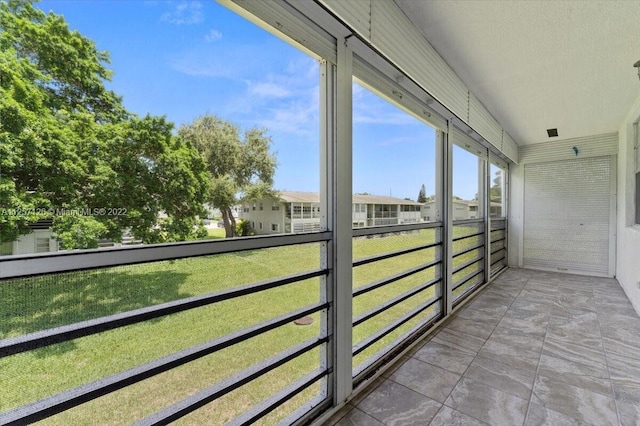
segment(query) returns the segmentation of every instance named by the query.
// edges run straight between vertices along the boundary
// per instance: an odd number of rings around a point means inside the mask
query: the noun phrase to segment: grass
[[[207,228],[207,235],[206,239],[220,239],[225,238],[226,234],[224,228]]]
[[[181,298],[210,292],[319,267],[319,244],[251,251],[249,252],[117,268],[2,283],[1,337],[7,337]],[[0,373],[3,379],[0,401],[2,411],[155,359],[318,301],[319,297],[319,279],[313,279],[260,293],[173,315],[164,318],[103,333],[0,360]],[[117,424],[130,423],[223,379],[292,345],[318,334],[318,320],[313,326],[299,327],[291,324],[153,378],[51,418],[46,424]],[[272,381],[247,393],[251,404],[255,404],[276,389],[283,387],[313,364],[309,355],[280,368],[281,383]],[[247,408],[243,397],[232,401],[219,401],[217,416],[221,423]]]
[[[121,267],[0,282],[0,339],[161,303],[318,268],[320,264],[320,243]],[[17,355],[0,359],[0,413],[19,406],[216,338],[321,300],[321,278],[316,278],[235,299]],[[321,316],[317,313],[311,326],[287,325],[47,419],[43,424],[128,424],[210,386],[291,346],[318,335],[321,329]],[[238,390],[205,406],[183,419],[183,424],[223,424],[317,367],[323,350],[318,348],[284,365]],[[353,268],[353,280],[355,288],[433,260],[438,255],[438,248],[432,248]],[[354,259],[429,243],[436,239],[435,229],[375,238],[355,238],[353,244]],[[354,298],[354,317],[435,277],[435,267]],[[432,287],[354,328],[353,343],[357,343],[434,296],[436,289]],[[354,358],[354,367],[365,364],[370,358],[425,318],[431,311],[417,317]],[[301,404],[319,394],[321,388],[317,384],[264,418],[260,424],[275,424]],[[460,228],[456,234],[465,235],[474,231]]]

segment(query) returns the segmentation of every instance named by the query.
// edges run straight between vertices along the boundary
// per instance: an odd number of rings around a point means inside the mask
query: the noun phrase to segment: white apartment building
[[[242,220],[248,221],[256,234],[296,233],[320,231],[320,202],[318,193],[302,192],[280,191],[278,199],[267,198],[243,203],[242,210],[240,214]],[[414,223],[421,221],[421,203],[388,196],[353,194],[352,219],[354,228]]]

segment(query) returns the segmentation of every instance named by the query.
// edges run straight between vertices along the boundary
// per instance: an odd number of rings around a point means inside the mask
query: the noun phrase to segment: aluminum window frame
[[[429,329],[430,325],[445,314],[445,283],[442,265],[444,261],[441,253],[439,258],[403,272],[377,280],[353,291],[354,298],[413,274],[431,268],[435,270],[436,279],[419,287],[401,294],[364,314],[353,319],[354,327],[372,316],[372,312],[381,312],[414,296],[429,288],[438,286],[438,297],[431,299],[354,345],[353,352],[354,357],[406,323],[438,303],[442,308],[426,320],[406,331],[391,344],[378,351],[352,371],[355,386],[360,385],[371,372],[376,370],[396,348],[394,345],[402,347],[417,336]],[[407,78],[396,76],[399,72],[383,58],[368,54],[363,54],[362,46],[358,44],[353,56],[353,81],[372,94],[435,131],[434,152],[433,174],[428,176],[434,180],[436,192],[436,199],[443,199],[439,183],[439,168],[438,159],[439,145],[443,144],[442,129],[447,127],[447,121],[430,107],[430,103],[421,99],[429,99],[424,92],[418,90],[418,97],[399,82],[407,82]],[[374,220],[374,226],[354,229],[353,236],[370,236],[424,229],[442,229],[442,221],[397,224],[402,210],[402,205],[373,204],[372,215],[367,214],[368,220]],[[353,268],[366,264],[400,255],[438,246],[443,254],[444,241],[441,234],[439,241],[359,259],[353,261]],[[388,78],[389,73],[396,73],[395,80]],[[385,71],[372,65],[368,61],[374,62]],[[420,214],[421,208],[411,210]],[[385,224],[390,221],[395,224]]]

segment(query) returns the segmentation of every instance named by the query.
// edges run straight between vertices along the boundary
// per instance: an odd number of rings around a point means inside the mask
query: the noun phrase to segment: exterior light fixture
[[[636,62],[633,66],[638,69],[638,76],[640,80],[640,60]]]

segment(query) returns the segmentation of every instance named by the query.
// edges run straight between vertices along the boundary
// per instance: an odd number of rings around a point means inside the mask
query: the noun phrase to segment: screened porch
[[[640,424],[640,218],[639,74],[632,64],[640,58],[640,5],[630,2],[420,2],[409,0],[221,0],[217,3],[301,54],[315,83],[300,90],[314,109],[307,118],[314,130],[292,157],[311,160],[315,168],[297,176],[315,175],[319,201],[282,204],[284,225],[269,235],[15,255],[3,242],[0,264],[0,424],[67,424],[393,425],[426,424],[553,425],[563,424],[634,425]],[[411,208],[353,203],[361,182],[377,182],[387,196],[387,175],[410,181],[415,171],[428,185]],[[364,124],[382,122],[395,126],[382,144]],[[417,147],[413,155],[396,156],[397,145],[408,140]],[[289,226],[294,220],[309,218],[313,226]],[[377,160],[387,164],[385,168],[366,169]],[[397,224],[403,213],[412,220]]]

